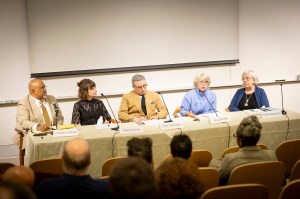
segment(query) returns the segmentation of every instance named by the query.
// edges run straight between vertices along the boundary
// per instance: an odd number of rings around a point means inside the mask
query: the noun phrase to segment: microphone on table
[[[54,101],[52,104],[55,112],[55,118],[56,122],[55,120],[56,124],[56,129],[58,129],[58,116],[59,110],[57,105]]]
[[[218,116],[216,110],[214,109],[211,103],[208,99],[206,95],[205,96],[205,92],[204,90],[203,94],[210,105],[210,106],[213,110],[216,115],[217,118]]]
[[[119,129],[119,125],[114,113],[107,98],[106,97],[103,93],[101,93],[101,97],[102,95],[106,100],[112,113],[117,124],[117,127],[114,127],[110,129],[113,130],[118,131]]]
[[[171,118],[170,114],[167,107],[162,94],[160,93],[162,92],[158,92],[158,94],[160,94],[164,104],[166,108],[167,112],[169,116],[169,120],[165,121],[165,123],[169,122],[173,122]]]
[[[286,115],[288,113],[284,110],[283,101],[283,94],[282,83],[280,83],[281,89],[281,94],[282,108],[282,112],[281,110],[282,114],[282,115]]]

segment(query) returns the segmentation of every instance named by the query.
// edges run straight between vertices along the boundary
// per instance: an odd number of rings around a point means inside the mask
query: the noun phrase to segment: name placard
[[[143,133],[144,131],[144,130],[141,126],[135,125],[137,126],[120,126],[119,131],[120,134],[134,134]]]
[[[78,129],[76,128],[71,128],[73,129],[58,130],[53,130],[53,137],[61,137],[70,136],[74,136],[78,135]]]
[[[261,112],[261,115],[263,119],[267,118],[271,118],[278,117],[282,116],[282,114],[281,110],[275,110],[271,111]]]
[[[210,117],[209,119],[211,124],[214,124],[226,122],[231,122],[232,120],[231,116],[229,116],[225,115],[227,116],[214,117]]]
[[[169,122],[165,123],[161,123],[160,126],[161,130],[175,129],[182,128],[183,128],[183,125],[181,123],[177,122]]]

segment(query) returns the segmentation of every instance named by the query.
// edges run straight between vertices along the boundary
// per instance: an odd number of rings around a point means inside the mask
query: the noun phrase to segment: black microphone
[[[160,94],[164,104],[166,108],[167,112],[169,116],[169,120],[165,121],[165,123],[169,122],[173,122],[171,118],[170,114],[167,107],[163,97],[161,93],[162,92],[158,92],[158,94]]]
[[[56,124],[56,131],[58,128],[58,116],[59,110],[57,105],[54,101],[52,104],[55,112],[55,118],[56,122],[55,120]]]
[[[106,100],[112,113],[117,124],[117,127],[114,127],[110,129],[113,130],[118,131],[119,129],[119,125],[117,120],[112,109],[108,100],[104,94],[102,93],[101,92],[101,96],[103,96]]]
[[[284,110],[283,101],[283,96],[282,83],[280,83],[281,89],[281,93],[282,107],[282,112],[281,110],[282,114],[282,115],[286,115],[288,113]]]
[[[216,115],[217,118],[218,116],[216,110],[215,110],[210,102],[205,94],[205,90],[203,93],[203,94],[210,105],[210,106],[213,110]]]

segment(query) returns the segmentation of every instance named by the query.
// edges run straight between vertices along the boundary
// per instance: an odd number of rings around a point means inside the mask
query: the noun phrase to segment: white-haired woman
[[[181,106],[180,110],[180,114],[183,116],[188,116],[194,118],[199,114],[212,113],[216,110],[216,95],[213,91],[209,90],[209,86],[211,82],[211,80],[209,76],[203,73],[201,73],[196,76],[194,80],[194,89],[188,92],[184,97]]]
[[[230,111],[239,111],[243,110],[260,108],[264,106],[269,108],[269,102],[266,94],[264,90],[264,89],[261,88],[257,86],[258,82],[258,79],[254,71],[250,70],[248,71],[244,71],[242,75],[242,79],[244,88],[238,89],[231,101],[229,108]]]

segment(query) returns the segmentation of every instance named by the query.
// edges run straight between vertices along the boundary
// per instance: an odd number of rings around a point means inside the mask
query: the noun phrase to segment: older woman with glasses
[[[264,89],[261,88],[257,86],[258,82],[258,78],[254,72],[254,71],[250,70],[248,71],[244,71],[242,75],[242,79],[244,88],[239,89],[235,94],[229,106],[229,111],[238,111],[250,109],[255,109],[260,108],[264,106],[269,108],[269,102],[266,94],[264,90]]]
[[[230,174],[233,169],[238,166],[242,164],[255,162],[270,161],[278,161],[274,151],[270,150],[261,149],[257,144],[261,136],[262,125],[261,124],[256,116],[248,116],[242,120],[237,129],[236,134],[233,135],[236,140],[237,144],[240,148],[239,152],[234,153],[230,153],[225,156],[221,163],[220,170],[220,184],[222,185],[227,183]]]
[[[188,92],[184,97],[181,106],[180,110],[180,114],[183,116],[188,116],[194,118],[198,115],[200,114],[213,113],[216,109],[216,105],[217,101],[216,99],[216,95],[213,91],[209,90],[209,86],[211,82],[211,80],[209,76],[203,73],[201,73],[196,76],[194,80],[194,89]]]

